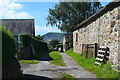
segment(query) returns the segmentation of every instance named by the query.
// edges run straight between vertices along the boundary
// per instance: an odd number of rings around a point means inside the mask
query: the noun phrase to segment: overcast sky
[[[47,20],[46,19],[46,18],[48,14],[49,8],[53,8],[54,5],[58,3],[59,2],[15,2],[15,0],[0,0],[0,19],[35,19],[35,34],[37,35],[41,34],[39,35],[43,35],[49,32],[62,32],[55,27],[51,27],[51,26],[46,27]],[[109,3],[107,2],[102,2],[102,4],[103,6]]]

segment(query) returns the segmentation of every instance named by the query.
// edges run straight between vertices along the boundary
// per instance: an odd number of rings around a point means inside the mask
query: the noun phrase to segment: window
[[[15,36],[15,43],[18,43],[18,38],[19,37]]]
[[[76,33],[76,42],[78,42],[78,33]]]

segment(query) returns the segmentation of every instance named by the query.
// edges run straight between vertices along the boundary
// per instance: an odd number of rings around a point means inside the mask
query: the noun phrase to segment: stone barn
[[[120,56],[120,1],[118,2],[111,2],[101,9],[96,13],[92,16],[77,26],[73,31],[73,51],[77,53],[81,53],[82,51],[82,45],[85,44],[93,44],[97,43],[100,46],[104,46],[108,47],[110,51],[109,60],[110,62],[111,60],[112,65],[116,67],[118,70],[119,68],[118,64],[119,66]]]
[[[15,38],[16,48],[17,49],[19,54],[19,58],[24,59],[30,59],[28,58],[32,57],[33,54],[30,47],[27,48],[21,47],[19,49],[18,44],[18,35],[21,34],[30,34],[34,37],[35,36],[35,32],[34,19],[1,19],[0,21],[1,21],[3,26],[4,24],[8,30],[9,29],[13,34]]]

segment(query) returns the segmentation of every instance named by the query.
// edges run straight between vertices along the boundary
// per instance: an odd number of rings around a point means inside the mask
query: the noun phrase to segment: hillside
[[[48,43],[52,40],[55,39],[59,40],[62,44],[63,40],[63,36],[65,36],[61,33],[55,33],[51,32],[49,33],[48,33],[44,35],[43,36],[43,40]]]

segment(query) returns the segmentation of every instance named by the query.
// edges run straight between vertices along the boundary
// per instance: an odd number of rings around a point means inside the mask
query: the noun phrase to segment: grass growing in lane
[[[26,64],[24,63],[29,64],[36,64],[40,62],[37,60],[20,60],[19,63],[21,63]]]
[[[109,63],[99,66],[97,66],[94,64],[95,60],[95,58],[90,58],[86,59],[86,58],[81,56],[80,54],[74,53],[72,49],[69,50],[64,53],[66,53],[72,57],[78,64],[86,69],[91,72],[95,73],[98,79],[99,78],[112,78],[112,80],[116,80],[116,78],[118,78],[117,72],[113,70],[112,69],[111,64]]]
[[[63,75],[63,79],[61,80],[78,80],[76,78],[69,74],[65,73],[61,74]]]
[[[50,57],[54,59],[51,61],[50,62],[55,65],[62,66],[66,66],[62,58],[62,57],[59,52],[55,51],[54,51],[50,53]]]

